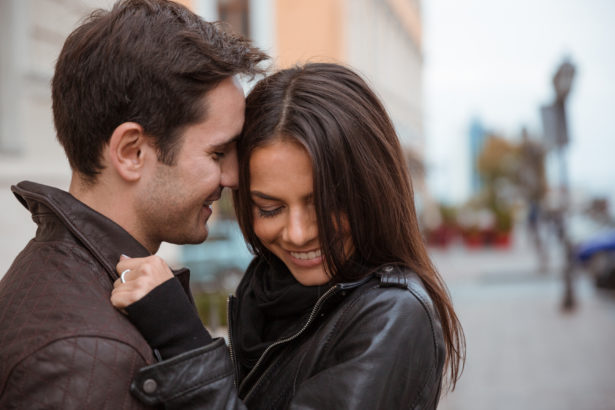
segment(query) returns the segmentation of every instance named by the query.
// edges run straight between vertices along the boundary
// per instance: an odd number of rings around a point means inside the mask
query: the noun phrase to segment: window
[[[246,37],[250,37],[249,14],[249,0],[218,0],[218,14],[220,20],[229,23],[234,31]]]

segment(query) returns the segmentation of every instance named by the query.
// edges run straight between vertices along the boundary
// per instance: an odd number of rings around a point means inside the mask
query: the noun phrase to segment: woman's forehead
[[[298,194],[301,190],[303,196],[312,193],[312,162],[306,150],[298,143],[286,141],[277,141],[254,150],[250,158],[250,191],[256,190],[268,194],[272,191],[283,193],[289,193]]]

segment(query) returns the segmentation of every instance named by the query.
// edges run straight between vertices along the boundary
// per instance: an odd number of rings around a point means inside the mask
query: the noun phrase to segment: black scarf
[[[286,266],[278,258],[268,261],[263,257],[256,257],[248,268],[237,290],[238,307],[235,316],[236,322],[233,328],[235,346],[238,360],[244,370],[249,371],[256,363],[266,348],[272,343],[282,338],[290,336],[299,330],[308,316],[319,297],[331,287],[330,283],[318,286],[303,286],[294,278]]]

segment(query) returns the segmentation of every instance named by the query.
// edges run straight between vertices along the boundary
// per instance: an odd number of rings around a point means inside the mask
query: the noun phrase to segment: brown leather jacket
[[[38,226],[36,235],[18,256],[0,282],[0,409],[137,409],[146,407],[132,397],[128,389],[137,369],[155,362],[151,349],[125,316],[112,307],[109,300],[113,281],[118,278],[115,267],[121,253],[136,257],[149,255],[148,251],[118,225],[80,202],[68,193],[54,188],[30,182],[22,182],[11,188],[17,198],[31,213]]]

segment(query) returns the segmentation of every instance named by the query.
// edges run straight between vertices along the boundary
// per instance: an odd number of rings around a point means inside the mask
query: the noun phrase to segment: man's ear
[[[128,181],[135,181],[140,178],[145,164],[146,152],[151,150],[146,137],[142,126],[137,123],[131,122],[126,122],[119,125],[114,131],[109,142],[109,157],[111,164],[122,178]]]

